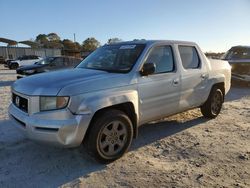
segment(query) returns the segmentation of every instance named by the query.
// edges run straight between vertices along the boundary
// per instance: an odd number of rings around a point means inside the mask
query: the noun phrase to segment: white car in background
[[[35,55],[25,55],[23,56],[18,58],[18,59],[11,61],[8,65],[9,68],[12,69],[16,69],[21,66],[32,65],[39,61],[43,59],[43,58],[40,57]]]

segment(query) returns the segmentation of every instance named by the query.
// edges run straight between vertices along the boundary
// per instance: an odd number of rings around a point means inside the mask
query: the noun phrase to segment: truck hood
[[[93,91],[106,89],[128,85],[129,81],[127,74],[115,73],[110,73],[103,71],[87,69],[79,68],[67,70],[38,74],[17,80],[12,86],[12,89],[20,93],[27,95],[36,96],[40,95],[47,96],[54,96],[58,95],[63,96],[71,96],[89,92]]]

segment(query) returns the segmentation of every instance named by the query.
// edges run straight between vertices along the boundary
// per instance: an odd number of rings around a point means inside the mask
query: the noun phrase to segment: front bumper
[[[74,147],[79,146],[82,142],[91,119],[90,115],[74,115],[67,109],[50,111],[46,112],[40,112],[33,114],[29,114],[24,112],[19,109],[12,103],[9,107],[9,116],[12,121],[17,128],[26,135],[29,139],[41,142],[50,143],[48,144],[66,147]]]

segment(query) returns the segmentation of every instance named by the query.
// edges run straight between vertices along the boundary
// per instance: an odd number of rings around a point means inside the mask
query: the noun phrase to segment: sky
[[[0,37],[13,39],[19,41],[33,39],[39,34],[47,34],[53,32],[57,33],[62,39],[68,39],[73,40],[73,34],[76,33],[76,41],[82,43],[87,37],[94,37],[102,43],[100,44],[105,44],[109,38],[118,37],[125,41],[136,39],[155,39],[178,40],[192,41],[198,43],[204,52],[223,52],[235,45],[250,45],[250,0],[151,0],[0,0]]]

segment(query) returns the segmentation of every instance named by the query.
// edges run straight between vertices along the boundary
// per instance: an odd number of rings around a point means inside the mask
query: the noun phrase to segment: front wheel
[[[97,117],[91,125],[90,129],[88,133],[85,145],[86,145],[88,150],[92,156],[100,162],[105,163],[113,161],[121,157],[129,148],[131,144],[133,136],[133,129],[132,122],[126,114],[121,111],[117,110],[108,110],[101,115]]]
[[[201,113],[202,113],[204,117],[211,118],[213,118],[217,117],[220,112],[224,101],[224,97],[223,93],[220,88],[214,87],[211,91],[209,96],[207,100],[201,107]]]

